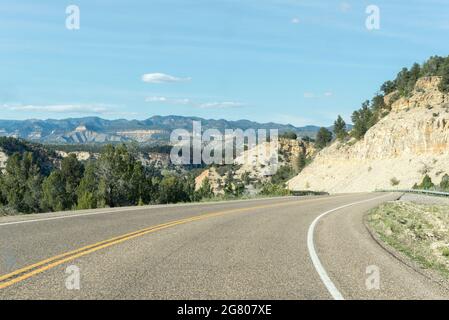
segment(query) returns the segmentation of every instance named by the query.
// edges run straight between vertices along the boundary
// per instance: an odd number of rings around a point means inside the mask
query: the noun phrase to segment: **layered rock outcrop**
[[[438,89],[439,76],[419,79],[410,98],[400,98],[391,105],[391,112],[368,131],[363,139],[359,141],[352,140],[345,143],[336,142],[319,153],[311,164],[302,171],[299,175],[288,182],[288,188],[292,190],[305,190],[324,191],[332,193],[357,192],[373,191],[377,189],[411,188],[415,183],[420,183],[424,175],[428,173],[434,182],[439,183],[443,175],[449,172],[449,95],[441,93]],[[391,97],[386,97],[387,103]]]

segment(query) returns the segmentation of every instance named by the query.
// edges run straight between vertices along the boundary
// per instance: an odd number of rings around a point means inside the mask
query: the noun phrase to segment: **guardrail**
[[[315,195],[313,196],[322,195],[329,195],[329,193],[325,192],[306,191],[305,191],[291,191],[291,195],[296,196],[308,196]]]
[[[422,194],[431,195],[445,197],[449,197],[449,192],[444,192],[427,190],[423,190],[407,189],[400,189],[396,190],[376,190],[379,192],[393,192],[412,193]]]

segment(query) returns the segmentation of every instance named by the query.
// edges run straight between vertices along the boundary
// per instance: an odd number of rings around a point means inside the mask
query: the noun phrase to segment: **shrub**
[[[432,181],[429,175],[426,174],[423,179],[420,185],[415,185],[414,188],[415,189],[429,190],[434,188],[435,186]]]
[[[400,181],[396,178],[394,177],[390,179],[390,182],[392,186],[396,186],[400,184]]]
[[[444,191],[449,191],[449,175],[447,174],[445,174],[442,178],[442,179],[440,183],[440,189]]]

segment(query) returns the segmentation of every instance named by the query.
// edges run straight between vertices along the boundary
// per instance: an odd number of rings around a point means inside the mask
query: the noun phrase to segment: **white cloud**
[[[149,74],[144,74],[142,77],[142,81],[148,83],[160,84],[161,83],[173,83],[186,81],[190,81],[192,79],[190,78],[182,78],[162,73],[147,73]]]
[[[105,105],[89,104],[61,104],[59,105],[3,105],[3,108],[7,109],[11,111],[20,111],[39,112],[62,113],[78,113],[101,114],[106,114],[110,112],[113,107]]]
[[[300,19],[298,17],[294,17],[291,21],[292,24],[299,24],[300,23]]]
[[[325,91],[324,96],[329,97],[333,96],[333,93],[329,91],[327,92],[326,93]]]
[[[315,98],[315,94],[311,92],[305,92],[304,94],[304,98],[309,98],[307,99],[314,98]]]
[[[184,105],[191,104],[191,103],[190,99],[186,98],[171,98],[160,96],[151,96],[153,97],[148,97],[144,100],[147,102],[154,103],[160,102],[158,103],[176,104],[180,104]]]
[[[204,109],[220,109],[233,108],[240,107],[244,106],[244,104],[239,102],[226,101],[224,102],[212,102],[200,104],[198,107]]]
[[[244,103],[232,101],[214,102],[203,102],[201,103],[193,101],[187,98],[174,98],[159,96],[146,97],[145,101],[151,103],[160,103],[176,105],[188,105],[196,108],[205,109],[220,109],[233,108],[242,107],[246,105]]]

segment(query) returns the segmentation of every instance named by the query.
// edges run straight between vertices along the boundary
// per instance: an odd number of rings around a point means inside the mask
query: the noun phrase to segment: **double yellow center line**
[[[247,212],[253,210],[292,205],[297,205],[298,201],[291,201],[284,203],[278,203],[270,205],[264,205],[228,210],[212,213],[195,216],[149,227],[136,231],[99,242],[65,253],[46,259],[4,275],[0,277],[0,289],[3,289],[60,265],[78,258],[108,247],[154,232],[191,222],[203,220],[214,217],[235,213]],[[312,201],[321,200],[323,199],[311,199],[307,200],[302,200],[301,203]]]

